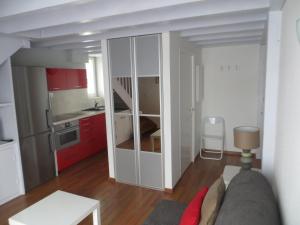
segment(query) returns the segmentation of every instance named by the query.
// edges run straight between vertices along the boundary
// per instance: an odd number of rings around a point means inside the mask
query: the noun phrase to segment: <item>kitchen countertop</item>
[[[76,120],[82,119],[84,118],[93,116],[105,113],[105,110],[101,110],[99,111],[82,111],[65,114],[59,115],[53,117],[53,124],[54,126],[57,125],[69,122]]]

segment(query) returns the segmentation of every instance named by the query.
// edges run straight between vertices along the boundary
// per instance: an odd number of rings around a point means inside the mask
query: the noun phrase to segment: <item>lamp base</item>
[[[241,154],[241,164],[242,164],[241,166],[243,170],[250,170],[252,167],[252,156],[251,149],[243,149],[242,153]]]

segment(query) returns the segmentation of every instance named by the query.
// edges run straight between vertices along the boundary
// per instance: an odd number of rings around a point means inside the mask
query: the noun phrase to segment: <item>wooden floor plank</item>
[[[34,189],[27,194],[17,198],[1,206],[0,207],[0,225],[8,225],[8,218],[25,208],[45,197],[58,189],[80,195],[100,200],[101,202],[101,215],[102,225],[138,225],[143,223],[143,222],[161,199],[173,199],[185,203],[189,202],[200,187],[209,186],[222,174],[223,169],[226,164],[235,165],[239,165],[239,157],[232,155],[225,155],[222,161],[203,160],[198,157],[195,162],[191,164],[178,184],[174,192],[170,194],[154,190],[123,184],[110,182],[108,178],[108,166],[107,153],[105,152],[85,160],[63,172],[60,176]],[[90,216],[79,224],[84,225],[92,225],[92,217]],[[259,167],[259,160],[254,160],[255,167]]]

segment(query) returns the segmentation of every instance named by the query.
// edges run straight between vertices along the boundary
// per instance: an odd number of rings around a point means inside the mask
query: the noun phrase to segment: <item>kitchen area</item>
[[[18,133],[25,190],[27,192],[35,187],[48,181],[63,172],[68,168],[85,159],[102,153],[107,150],[104,99],[102,88],[103,83],[101,75],[102,70],[101,61],[101,55],[95,55],[92,57],[78,57],[78,55],[70,55],[68,52],[62,51],[22,49],[12,57],[12,76],[17,119]]]

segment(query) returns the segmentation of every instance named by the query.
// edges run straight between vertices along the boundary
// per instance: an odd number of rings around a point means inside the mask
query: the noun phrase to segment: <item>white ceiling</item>
[[[32,40],[32,47],[45,47],[59,49],[73,49],[84,52],[100,52],[100,39],[172,31],[179,31],[184,38],[201,46],[206,46],[239,43],[259,43],[264,41],[269,10],[279,10],[282,6],[285,0],[159,0],[54,0],[50,1],[30,0],[0,0],[0,32],[8,34],[12,34]]]

